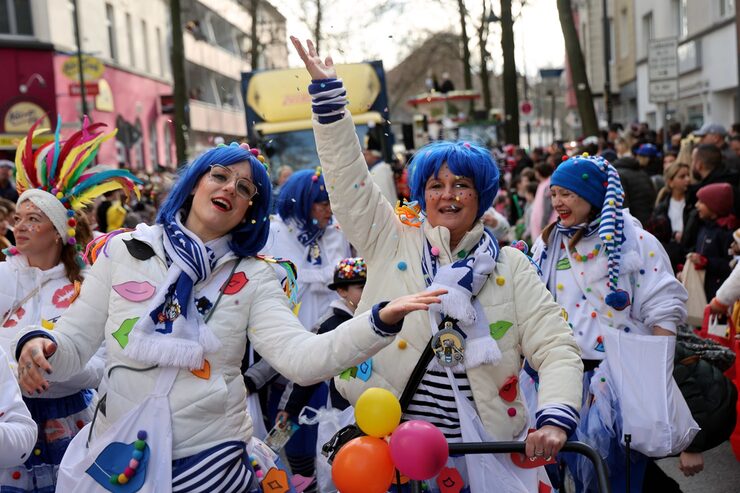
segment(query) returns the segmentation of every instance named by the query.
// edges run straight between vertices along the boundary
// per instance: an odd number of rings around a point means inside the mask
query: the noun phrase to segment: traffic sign
[[[532,113],[533,107],[530,101],[529,101],[524,100],[520,105],[520,113],[523,115],[529,115]]]
[[[653,81],[670,79],[674,79],[678,77],[678,56],[677,52],[678,42],[676,37],[656,39],[649,41],[648,59],[649,80]]]
[[[649,81],[649,100],[653,103],[664,103],[673,102],[678,99],[678,79],[669,80]]]
[[[98,96],[99,92],[98,82],[85,82],[85,88],[86,96]],[[79,83],[73,83],[69,85],[69,96],[81,96],[81,87]]]

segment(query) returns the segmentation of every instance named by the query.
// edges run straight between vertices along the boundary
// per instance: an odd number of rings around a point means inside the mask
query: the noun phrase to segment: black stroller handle
[[[449,444],[449,455],[481,454],[500,453],[525,453],[525,442],[517,441],[504,441],[502,442],[489,442],[457,443]],[[561,451],[577,453],[586,456],[594,465],[599,485],[599,489],[601,493],[611,493],[611,491],[605,464],[603,460],[593,448],[586,444],[581,442],[574,441],[572,442],[566,442]],[[411,489],[412,493],[421,493],[421,483],[417,481],[411,481]]]

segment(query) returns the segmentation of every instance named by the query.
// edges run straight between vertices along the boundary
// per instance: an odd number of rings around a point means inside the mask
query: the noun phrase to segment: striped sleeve
[[[551,404],[536,412],[536,428],[539,429],[546,425],[555,426],[564,430],[569,437],[572,435],[578,425],[580,418],[578,411],[571,406],[560,404]]]
[[[308,89],[309,93],[312,97],[312,112],[317,115],[319,123],[324,124],[332,123],[341,119],[344,115],[346,106],[348,102],[346,95],[347,94],[341,79],[321,79],[319,80],[313,80]]]

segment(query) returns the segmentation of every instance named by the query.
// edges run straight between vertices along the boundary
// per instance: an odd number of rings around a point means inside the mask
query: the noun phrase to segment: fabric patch
[[[508,321],[497,321],[489,325],[490,333],[491,337],[495,340],[500,340],[513,325],[513,323]]]
[[[213,305],[209,299],[204,296],[195,300],[196,308],[201,315],[205,315],[209,311]]]
[[[65,309],[69,307],[76,296],[75,288],[74,284],[70,283],[60,288],[55,291],[52,297],[52,302],[54,306],[61,309]]]
[[[130,255],[136,259],[144,261],[156,255],[152,247],[146,243],[142,241],[133,238],[129,240],[123,240],[124,244],[125,244]]]
[[[442,493],[460,493],[464,486],[464,482],[460,473],[456,468],[444,467],[439,474],[436,480],[437,485]]]
[[[25,314],[25,310],[23,307],[19,307],[16,311],[14,315],[9,318],[3,325],[4,328],[10,328],[15,327],[20,319],[22,319]],[[6,314],[5,316],[7,316],[7,312]]]
[[[372,373],[372,358],[371,358],[363,362],[357,366],[357,370],[356,377],[360,379],[366,383],[370,378]]]
[[[534,457],[535,460],[531,460],[523,454],[519,453],[511,453],[511,459],[515,466],[524,469],[531,469],[546,465],[558,463],[555,457],[551,457],[548,461],[546,457]]]
[[[92,478],[106,490],[115,493],[133,493],[141,489],[146,478],[146,470],[151,454],[150,447],[146,444],[135,475],[125,484],[111,484],[110,476],[120,474],[127,468],[134,452],[134,442],[127,444],[120,442],[113,442],[104,449],[98,456],[95,461],[86,471]]]
[[[261,483],[263,493],[285,493],[289,492],[290,488],[286,471],[285,472],[274,467],[269,469]]]
[[[504,401],[508,402],[512,402],[516,399],[517,391],[518,376],[511,376],[505,381],[503,385],[499,390],[499,395]]]
[[[248,279],[244,272],[235,272],[231,277],[226,284],[223,289],[223,293],[228,295],[232,295],[238,293],[248,283]]]
[[[126,300],[134,302],[141,302],[149,299],[156,293],[156,287],[146,281],[141,282],[133,281],[129,281],[113,286],[114,291]]]
[[[138,320],[139,320],[139,316],[134,318],[126,319],[116,331],[112,333],[112,335],[120,345],[123,350],[128,343],[128,338],[129,334]]]
[[[571,269],[571,265],[569,259],[566,257],[557,262],[556,265],[556,270],[566,270]]]
[[[204,359],[204,363],[202,368],[197,370],[192,370],[191,373],[195,376],[202,379],[207,380],[210,378],[211,372],[210,362],[206,359]]]

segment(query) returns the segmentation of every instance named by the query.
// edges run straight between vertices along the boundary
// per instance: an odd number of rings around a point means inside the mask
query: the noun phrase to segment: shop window
[[[106,6],[106,23],[108,36],[109,52],[110,58],[115,61],[119,60],[118,59],[117,41],[116,34],[116,28],[114,11],[112,5],[107,3]]]
[[[131,67],[136,67],[136,62],[134,44],[134,38],[133,34],[132,19],[130,14],[126,12],[125,19],[126,33],[128,44],[129,58],[129,62]]]
[[[30,0],[0,0],[0,34],[12,35],[29,36],[33,36],[33,27]]]

